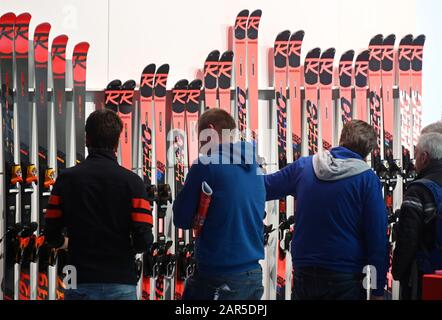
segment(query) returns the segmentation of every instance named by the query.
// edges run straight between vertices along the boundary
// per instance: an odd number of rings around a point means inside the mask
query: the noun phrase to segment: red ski
[[[47,92],[48,82],[48,45],[49,33],[52,26],[48,23],[42,23],[36,27],[34,34],[34,47],[36,108],[38,144],[39,180],[39,196],[38,233],[34,241],[34,250],[32,256],[31,261],[38,264],[37,291],[37,300],[47,300],[49,296],[48,263],[48,249],[45,242],[44,229],[44,215],[50,193],[50,188],[54,182],[54,170],[49,168],[48,157],[49,146],[48,143],[48,102]]]
[[[394,81],[394,45],[396,37],[393,34],[386,37],[383,41],[381,72],[382,87],[383,125],[384,159],[382,167],[385,167],[386,172],[386,176],[384,196],[389,216],[393,215],[393,192],[396,186],[397,176],[400,172],[399,168],[394,159],[393,155],[394,113],[393,87]],[[392,293],[393,278],[391,273],[391,269],[393,250],[393,240],[391,236],[392,228],[392,224],[389,224],[388,230],[388,234],[390,241],[390,266],[387,275],[387,292]]]
[[[308,135],[308,145],[309,155],[312,155],[318,152],[318,93],[319,71],[319,67],[321,50],[318,47],[309,51],[305,59],[304,72],[305,95],[307,119]]]
[[[252,140],[257,143],[258,127],[258,30],[262,12],[261,10],[255,10],[249,15],[247,26],[247,42],[248,86],[248,95],[250,118],[250,128],[252,136]]]
[[[158,68],[155,76],[154,85],[154,103],[155,125],[155,137],[156,179],[158,192],[157,203],[156,232],[155,242],[152,246],[152,254],[154,262],[154,272],[153,276],[156,278],[155,287],[155,300],[164,300],[164,280],[165,276],[172,276],[168,267],[170,263],[166,260],[170,255],[169,249],[172,245],[172,241],[166,241],[165,219],[168,203],[171,199],[170,187],[167,183],[166,176],[166,159],[167,157],[166,144],[167,118],[166,113],[166,88],[169,69],[169,64],[164,64]]]
[[[76,156],[76,163],[79,163],[84,160],[85,156],[85,102],[86,80],[86,69],[87,55],[89,48],[89,43],[85,42],[81,42],[74,47],[72,63],[73,63],[74,93],[74,112]]]
[[[132,121],[133,103],[134,91],[136,84],[134,80],[128,80],[122,85],[120,93],[120,100],[118,110],[118,114],[121,119],[123,123],[123,131],[120,137],[120,142],[121,164],[124,167],[129,170],[133,170],[132,151]]]
[[[301,62],[301,49],[304,36],[304,32],[302,30],[292,34],[289,40],[288,59],[289,63],[288,68],[288,82],[290,98],[291,121],[292,135],[293,161],[296,161],[301,156],[302,150],[301,151],[302,143],[302,108],[301,87],[302,83]]]
[[[249,15],[249,10],[242,10],[236,18],[234,29],[235,57],[235,72],[236,94],[236,104],[238,120],[238,129],[242,140],[246,139],[247,119],[246,94],[246,32],[246,28]]]
[[[184,185],[185,165],[185,111],[188,93],[188,80],[180,80],[175,85],[172,91],[173,98],[172,103],[173,150],[174,156],[174,192],[176,197],[182,189]],[[181,300],[184,292],[184,283],[186,276],[185,271],[186,255],[185,251],[186,245],[186,235],[184,230],[180,228],[175,228],[175,255],[176,259],[175,288],[174,300]]]
[[[109,83],[104,91],[104,108],[111,110],[117,113],[118,113],[119,104],[121,99],[121,88],[122,84],[120,80],[116,79],[117,80],[114,80]]]
[[[342,125],[344,125],[350,121],[354,118],[354,114],[352,94],[353,70],[353,64],[354,52],[353,50],[349,50],[342,55],[340,60],[339,67],[339,73],[340,95],[341,115]]]
[[[426,38],[425,35],[420,35],[413,40],[413,46],[411,64],[411,92],[412,112],[413,126],[412,141],[414,148],[417,144],[418,140],[422,126],[422,106],[421,102],[422,92],[422,74],[423,52],[425,42]]]
[[[319,93],[320,97],[319,104],[321,117],[322,135],[322,145],[323,149],[327,150],[331,149],[333,142],[333,134],[334,112],[332,92],[333,80],[333,66],[335,51],[333,47],[323,52],[319,61]]]
[[[368,112],[367,97],[368,70],[369,51],[364,49],[357,57],[355,63],[355,91],[356,111],[356,115],[357,119],[369,122]]]
[[[219,60],[218,86],[218,90],[219,102],[220,108],[231,114],[231,80],[232,76],[233,54],[232,50],[224,52]]]
[[[403,182],[405,186],[414,179],[416,174],[414,165],[411,159],[412,147],[412,123],[410,90],[411,86],[411,65],[413,46],[413,36],[410,34],[401,39],[398,50],[398,75],[399,97],[401,121],[401,134],[402,156],[402,172]]]
[[[65,89],[66,89],[66,49],[68,38],[66,35],[60,35],[53,39],[51,51],[52,61],[53,84],[55,124],[56,144],[57,177],[60,171],[66,168],[67,140],[66,128],[67,124],[67,109]],[[56,300],[64,300],[64,285],[62,277],[63,262],[66,256],[66,252],[63,250],[52,250],[49,261],[50,266],[56,265],[57,275],[55,287],[56,288],[55,297]]]
[[[188,99],[186,106],[186,122],[188,154],[188,163],[189,169],[198,156],[199,151],[198,128],[198,122],[200,110],[200,102],[201,88],[202,84],[200,80],[194,80],[189,84],[187,97]]]
[[[220,54],[219,50],[215,50],[210,52],[206,59],[204,66],[204,84],[205,104],[205,108],[217,108],[217,86],[218,76],[219,62],[218,62]]]
[[[155,71],[156,67],[155,64],[150,64],[143,69],[140,81],[140,112],[141,134],[142,169],[143,183],[155,193],[155,190],[152,189],[152,172],[153,150],[153,114],[152,107]],[[150,284],[152,276],[152,265],[150,252],[143,254],[143,267],[142,290],[142,300],[151,300],[151,286]],[[150,201],[151,208],[155,208],[152,203],[155,197],[155,194]]]
[[[370,117],[370,121],[376,132],[377,136],[377,146],[372,153],[372,162],[371,164],[374,170],[378,173],[381,163],[381,157],[380,153],[381,143],[381,92],[381,70],[383,37],[380,33],[371,39],[369,45],[369,68],[368,72],[369,84],[369,95]]]
[[[274,60],[275,86],[275,98],[277,106],[277,126],[278,148],[278,168],[281,169],[287,165],[287,136],[286,132],[287,126],[287,81],[288,59],[288,51],[290,31],[286,30],[278,34],[274,43]],[[276,296],[277,300],[285,300],[286,290],[286,252],[287,248],[284,247],[284,241],[287,230],[281,229],[287,220],[286,203],[286,198],[279,199],[279,233],[277,255],[278,259],[277,268],[277,287]]]
[[[14,29],[15,37],[15,54],[16,102],[18,117],[18,128],[20,145],[19,162],[23,171],[23,180],[21,184],[21,216],[20,221],[21,225],[18,235],[18,240],[19,244],[16,254],[16,262],[20,264],[19,295],[19,300],[30,300],[31,296],[30,261],[31,250],[34,246],[32,242],[35,238],[33,233],[37,228],[37,224],[31,216],[32,206],[32,194],[38,178],[35,165],[31,163],[32,155],[31,146],[33,125],[32,116],[32,106],[29,102],[28,78],[29,74],[28,66],[29,48],[29,41],[28,34],[31,17],[30,13],[22,13],[16,17]]]

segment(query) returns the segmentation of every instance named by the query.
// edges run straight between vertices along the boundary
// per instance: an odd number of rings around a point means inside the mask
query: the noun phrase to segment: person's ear
[[[86,147],[89,148],[90,144],[89,138],[86,134],[85,143]]]
[[[422,155],[422,159],[424,164],[427,165],[428,165],[430,161],[430,157],[428,152],[423,152]]]

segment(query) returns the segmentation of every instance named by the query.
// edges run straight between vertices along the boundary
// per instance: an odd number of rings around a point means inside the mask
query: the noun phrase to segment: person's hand
[[[380,300],[384,300],[384,296],[379,296],[371,295],[371,300],[380,301]]]

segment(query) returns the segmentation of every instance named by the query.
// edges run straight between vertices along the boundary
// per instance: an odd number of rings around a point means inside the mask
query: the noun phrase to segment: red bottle
[[[194,224],[195,237],[198,237],[201,233],[208,213],[209,205],[210,207],[211,197],[213,192],[209,185],[208,186],[207,182],[203,181],[202,186],[202,191],[201,189],[199,204],[197,213],[195,217]]]

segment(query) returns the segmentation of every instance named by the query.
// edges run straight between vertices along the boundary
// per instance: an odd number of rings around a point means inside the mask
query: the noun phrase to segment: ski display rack
[[[47,250],[44,233],[45,221],[44,217],[50,193],[58,171],[70,165],[66,160],[75,160],[75,156],[65,148],[76,138],[83,147],[77,149],[84,160],[84,114],[86,95],[85,83],[86,77],[86,56],[89,45],[85,41],[74,48],[73,65],[67,64],[66,54],[67,36],[63,35],[54,38],[52,44],[48,42],[51,25],[46,22],[38,24],[34,30],[30,30],[31,15],[27,12],[16,15],[12,12],[3,14],[0,18],[0,66],[2,70],[1,87],[1,100],[3,129],[2,162],[0,166],[3,180],[1,191],[6,190],[7,194],[2,205],[4,221],[0,242],[2,246],[0,276],[2,284],[0,297],[6,300],[34,300],[63,299],[63,270],[65,254],[62,250]],[[70,124],[70,120],[83,131],[83,137],[78,138]],[[73,119],[68,112],[68,103],[72,104],[74,113],[81,116]],[[74,83],[65,80],[74,77]],[[57,138],[50,132],[55,129]],[[50,118],[55,113],[55,121]]]
[[[267,101],[276,107],[272,126],[277,129],[277,167],[282,168],[306,153],[313,154],[322,148],[330,149],[342,123],[354,118],[371,122],[377,130],[378,147],[372,156],[371,165],[383,182],[385,201],[392,217],[403,187],[415,177],[413,154],[421,126],[422,64],[425,36],[406,35],[395,48],[395,35],[373,37],[367,50],[356,53],[351,49],[342,55],[339,66],[339,85],[333,83],[334,48],[323,51],[319,48],[308,51],[305,60],[301,60],[301,48],[304,37],[304,31],[280,33],[274,43],[275,88],[259,89],[256,47],[261,10],[243,10],[238,14],[234,28],[235,40],[234,51],[212,51],[206,60],[203,90],[201,80],[178,82],[172,90],[166,90],[169,65],[156,66],[150,63],[143,71],[138,91],[134,81],[111,81],[105,90],[85,90],[86,60],[89,44],[84,42],[75,45],[72,62],[74,82],[72,88],[66,83],[67,73],[66,53],[67,36],[57,36],[50,47],[48,40],[51,27],[47,22],[37,25],[34,36],[35,86],[29,88],[23,61],[28,60],[28,52],[20,43],[29,44],[29,14],[6,13],[0,17],[0,52],[3,155],[3,181],[5,217],[5,231],[3,235],[3,299],[63,299],[63,288],[61,279],[63,263],[56,260],[62,252],[47,252],[44,240],[44,209],[58,171],[69,165],[68,160],[78,163],[85,158],[84,137],[85,103],[92,103],[98,109],[104,106],[118,112],[124,121],[120,161],[130,170],[139,170],[147,189],[154,214],[155,242],[151,251],[142,256],[142,299],[181,299],[183,291],[183,282],[192,272],[195,266],[193,255],[194,233],[173,228],[169,215],[172,190],[175,197],[183,185],[186,171],[197,157],[197,123],[201,107],[221,108],[233,114],[238,122],[242,139],[258,141],[258,101]],[[294,211],[287,206],[286,199],[281,199],[278,206],[274,269],[270,266],[265,272],[275,274],[274,279],[264,283],[272,287],[265,298],[287,299],[291,287],[288,248],[293,233]],[[29,114],[35,104],[38,154],[32,154],[32,127]],[[75,141],[65,134],[68,108],[71,103],[78,107],[73,110],[75,127],[71,130]],[[171,144],[178,162],[170,163],[166,153],[168,132],[177,131]],[[52,103],[55,116],[56,144],[52,142],[48,119]],[[394,220],[390,220],[389,235],[392,249],[394,245]],[[52,52],[52,75],[48,83],[48,54]],[[395,297],[394,283],[388,282],[388,292]],[[32,208],[31,197],[38,198],[38,208]],[[74,143],[74,154],[67,152],[68,143]],[[31,264],[36,264],[36,277],[31,274]],[[12,68],[14,53],[16,68]],[[14,103],[20,112],[14,113]],[[13,132],[18,129],[18,141]],[[13,120],[19,124],[15,129]]]

